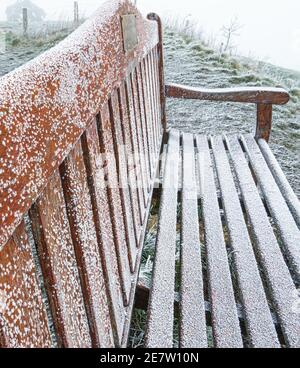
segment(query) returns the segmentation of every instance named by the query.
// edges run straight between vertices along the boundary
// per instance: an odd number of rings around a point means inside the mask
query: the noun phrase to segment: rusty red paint
[[[0,158],[1,167],[0,178],[1,185],[0,200],[0,247],[6,243],[25,213],[36,199],[46,185],[51,176],[68,154],[91,120],[97,114],[112,92],[124,79],[132,62],[140,61],[158,42],[157,27],[155,23],[143,19],[134,6],[127,1],[110,1],[76,31],[60,44],[29,63],[2,78],[0,84],[0,121],[1,125]],[[131,52],[124,54],[120,16],[129,13],[136,14],[139,43]]]

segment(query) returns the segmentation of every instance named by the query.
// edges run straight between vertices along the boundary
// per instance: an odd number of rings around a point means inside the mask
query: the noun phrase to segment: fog
[[[197,20],[207,37],[213,35],[217,40],[222,37],[221,27],[227,25],[235,16],[242,27],[234,41],[240,54],[247,56],[251,56],[291,69],[300,70],[300,0],[271,1],[255,0],[250,1],[232,0],[211,0],[207,1],[197,0],[137,0],[137,4],[143,13],[154,11],[162,15],[185,17],[189,16]],[[47,19],[54,20],[72,19],[73,9],[73,0],[35,0],[34,2],[47,12]],[[79,0],[80,13],[86,16],[90,15],[105,1],[101,0]],[[5,12],[6,6],[12,4],[15,0],[0,0],[0,20],[5,20]]]

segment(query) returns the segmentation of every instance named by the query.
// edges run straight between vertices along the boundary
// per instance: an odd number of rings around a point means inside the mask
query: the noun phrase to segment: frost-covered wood
[[[16,230],[12,238],[0,252],[0,331],[0,347],[25,348],[48,348],[52,346],[51,338],[48,325],[45,307],[37,279],[36,273],[36,269],[28,234],[26,233],[24,221],[22,222]]]
[[[102,268],[100,256],[100,249],[101,244],[98,244],[93,216],[92,206],[88,183],[81,145],[79,141],[61,167],[61,174],[70,226],[82,287],[91,332],[92,342],[94,347],[104,347],[108,348],[114,346],[112,325],[109,312],[109,301],[106,291],[104,275]]]
[[[281,88],[261,87],[248,87],[226,88],[215,89],[197,88],[175,84],[168,84],[166,87],[166,97],[193,99],[216,101],[250,103],[273,104],[283,105],[289,101],[289,95],[286,90]]]
[[[241,147],[238,137],[234,136],[226,139],[226,140],[233,163],[238,182],[240,187],[247,214],[250,222],[255,240],[255,250],[258,255],[266,277],[271,296],[277,312],[277,316],[279,320],[288,346],[295,347],[299,346],[300,320],[300,314],[290,307],[293,305],[297,291],[288,268],[285,261],[269,220],[264,205],[254,181],[247,161]]]
[[[182,202],[181,227],[182,225],[181,248],[181,286],[180,317],[180,344],[182,348],[202,348],[207,347],[206,320],[205,314],[204,295],[201,254],[201,246],[199,232],[198,209],[195,156],[194,147],[194,137],[190,134],[183,134],[183,169]]]
[[[196,136],[198,153],[198,168],[200,180],[200,192],[202,215],[205,237],[205,248],[207,259],[207,267],[209,287],[209,296],[211,304],[212,314],[212,324],[215,346],[219,348],[238,348],[242,347],[242,338],[238,320],[238,316],[231,277],[227,251],[224,237],[224,233],[219,206],[217,189],[214,176],[213,163],[209,148],[209,144],[207,136]]]
[[[271,213],[280,234],[283,245],[285,249],[285,253],[289,260],[294,273],[299,283],[300,279],[300,232],[298,227],[280,190],[277,185],[275,180],[256,142],[252,136],[248,135],[242,138],[242,140],[250,160],[251,165],[265,198],[268,208]]]
[[[165,87],[163,71],[162,27],[159,17],[152,13],[146,21],[128,0],[107,3],[87,22],[58,46],[0,80],[0,345],[7,347],[120,347],[125,347],[128,338],[139,270],[156,175],[163,179],[153,280],[148,317],[146,343],[147,347],[173,347],[174,316],[179,317],[180,347],[206,347],[211,341],[207,338],[206,329],[212,327],[213,346],[218,347],[278,347],[282,345],[299,348],[300,323],[298,313],[299,253],[298,202],[268,146],[272,120],[272,104],[285,104],[290,96],[282,89],[266,89],[202,90],[175,85]],[[256,142],[252,136],[211,138],[205,135],[195,136],[167,129],[165,111],[165,91],[169,97],[194,98],[256,103],[258,107]],[[127,31],[120,24],[125,15],[136,28],[138,38],[128,45],[123,38]],[[31,224],[23,219],[29,208]],[[174,309],[174,296],[181,299]],[[158,160],[162,150],[165,158]]]
[[[134,6],[127,1],[112,0],[108,2],[90,19],[61,43],[24,66],[1,78],[0,87],[0,162],[1,166],[0,177],[1,186],[0,199],[0,247],[6,243],[24,214],[42,191],[50,177],[59,166],[90,122],[107,100],[112,91],[124,80],[131,65],[140,61],[158,43],[157,23],[143,19]],[[123,47],[122,31],[120,21],[120,14],[136,13],[137,28],[139,36],[139,42],[132,52],[125,54]]]
[[[33,230],[38,249],[44,279],[46,280],[46,286],[56,329],[59,345],[66,347],[91,347],[92,343],[90,333],[79,275],[78,268],[66,211],[61,180],[58,172],[56,172],[30,213],[33,226]]]
[[[175,260],[176,238],[177,211],[178,175],[179,153],[179,133],[173,130],[170,134],[164,181],[164,189],[160,206],[160,216],[153,277],[151,293],[149,305],[149,314],[146,337],[146,346],[149,348],[171,348],[173,344],[174,303],[175,273]]]
[[[36,261],[42,265],[41,285],[45,284],[58,345],[72,347],[101,347],[124,346],[127,340],[142,249],[150,207],[162,136],[157,128],[160,123],[154,105],[160,99],[152,84],[158,80],[158,70],[144,68],[150,59],[149,53],[157,54],[158,28],[156,22],[144,19],[131,2],[114,0],[108,2],[89,20],[60,44],[19,69],[2,78],[0,84],[0,165],[0,253],[0,267],[4,266],[6,252],[11,248],[12,236],[16,236],[16,228],[29,208],[36,242],[39,250]],[[36,275],[33,267],[25,286],[37,288],[37,297],[32,299],[28,311],[20,301],[15,315],[24,313],[24,330],[10,338],[15,332],[5,319],[7,315],[0,313],[4,321],[0,325],[1,345],[6,346],[51,346],[48,329],[43,320],[43,313],[46,307],[43,303],[37,309],[36,302],[40,285],[34,283]],[[121,17],[129,14],[136,24],[138,39],[125,53]],[[16,287],[23,291],[22,277]],[[5,280],[0,280],[0,292],[5,286]],[[10,257],[17,262],[18,252]],[[41,330],[35,331],[38,323]]]
[[[149,301],[147,289],[137,294],[145,299],[137,305],[143,308],[148,304],[148,320],[145,343],[146,347],[172,347],[175,328],[173,316],[177,317],[180,328],[179,343],[181,347],[207,346],[206,335],[206,326],[212,327],[213,346],[218,348],[261,347],[300,347],[300,322],[298,308],[297,280],[293,266],[289,261],[289,253],[273,225],[279,216],[277,205],[268,213],[261,194],[269,195],[277,193],[279,189],[273,181],[263,183],[259,177],[254,177],[248,161],[250,155],[250,163],[255,173],[259,173],[257,165],[263,168],[267,179],[270,175],[258,146],[252,137],[244,136],[214,136],[182,134],[182,147],[183,155],[178,158],[177,145],[178,133],[170,130],[165,168],[163,176],[163,183],[157,242],[153,278]],[[203,253],[201,256],[199,234],[203,243]],[[256,180],[261,181],[262,194],[257,186]],[[197,191],[200,195],[199,208],[199,215],[197,205]],[[182,196],[177,196],[177,181]],[[293,233],[294,241],[299,234],[299,230]],[[180,258],[175,257],[175,242],[176,252],[180,254]],[[211,317],[205,320],[204,311]],[[183,173],[182,177],[178,167],[182,167]],[[254,167],[251,161],[257,161]],[[195,178],[195,166],[198,173]],[[242,148],[247,147],[247,154]]]

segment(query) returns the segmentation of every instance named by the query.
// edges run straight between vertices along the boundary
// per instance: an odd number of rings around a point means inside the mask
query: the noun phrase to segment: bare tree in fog
[[[239,32],[243,26],[239,24],[237,17],[236,17],[232,19],[228,25],[222,27],[222,31],[225,42],[226,43],[222,43],[222,52],[229,52],[231,53],[234,47],[232,44],[232,39],[237,36],[239,36]]]

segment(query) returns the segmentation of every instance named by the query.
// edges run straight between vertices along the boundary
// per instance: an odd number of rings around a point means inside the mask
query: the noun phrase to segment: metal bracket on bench
[[[125,15],[121,16],[122,29],[123,35],[123,39],[124,49],[125,53],[131,52],[137,45],[138,44],[137,27],[136,20],[136,16],[133,14],[127,14],[129,15]]]

